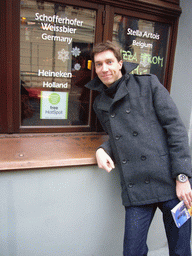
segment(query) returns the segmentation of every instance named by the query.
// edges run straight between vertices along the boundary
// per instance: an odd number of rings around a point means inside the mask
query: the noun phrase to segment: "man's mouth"
[[[111,74],[107,74],[109,75],[103,75],[102,77],[103,79],[107,79],[111,77]]]

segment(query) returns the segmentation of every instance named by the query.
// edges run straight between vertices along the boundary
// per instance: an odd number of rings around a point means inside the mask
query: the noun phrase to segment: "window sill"
[[[100,146],[103,142],[107,140],[107,135],[95,133],[80,133],[76,134],[44,134],[0,135],[0,171],[13,170],[35,169],[42,168],[49,168],[71,166],[88,165],[92,165],[96,164],[95,153],[96,148]]]

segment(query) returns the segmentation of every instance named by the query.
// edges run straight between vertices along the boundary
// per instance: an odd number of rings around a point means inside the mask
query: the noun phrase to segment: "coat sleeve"
[[[176,106],[165,87],[161,84],[156,76],[152,74],[151,79],[151,84],[153,99],[153,103],[156,114],[165,132],[166,130],[168,147],[170,156],[172,168],[172,176],[174,179],[178,175],[182,173],[187,175],[188,177],[192,177],[191,162],[191,158],[188,139],[188,135],[185,127],[180,117]]]

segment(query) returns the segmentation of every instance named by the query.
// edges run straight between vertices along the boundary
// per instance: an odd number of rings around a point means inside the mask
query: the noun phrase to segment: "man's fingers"
[[[114,170],[114,164],[112,160],[108,159],[106,163],[107,164],[103,166],[102,169],[104,169],[108,172],[110,172],[113,168]]]
[[[191,208],[192,204],[192,194],[190,191],[190,193],[179,197],[180,200],[183,201],[187,208]]]
[[[110,157],[108,160],[109,164],[109,165],[113,170],[115,167],[115,166],[113,161]]]
[[[101,148],[99,148],[96,152],[96,157],[98,165],[98,167],[107,171],[108,172],[110,172],[114,167],[115,169],[114,163],[110,156]]]
[[[190,181],[188,181],[184,183],[177,181],[176,182],[176,192],[179,199],[180,200],[182,201],[183,200],[187,208],[190,208],[192,205],[192,195],[191,186],[189,182]]]
[[[190,193],[186,195],[186,201],[188,205],[188,207],[189,209],[192,205],[192,192],[190,192]]]

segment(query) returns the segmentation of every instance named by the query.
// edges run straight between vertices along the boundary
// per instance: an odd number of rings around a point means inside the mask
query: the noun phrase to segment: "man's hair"
[[[103,52],[109,50],[113,52],[114,54],[114,55],[118,61],[118,62],[123,59],[122,58],[119,47],[115,44],[108,40],[109,41],[99,43],[94,46],[93,48],[91,58],[92,56],[92,60],[94,63],[94,58],[95,54]]]

